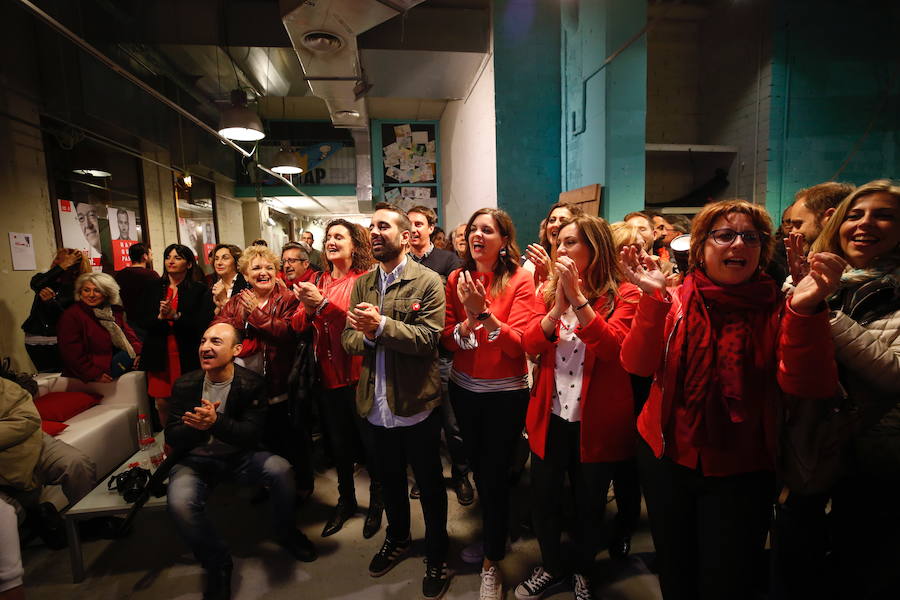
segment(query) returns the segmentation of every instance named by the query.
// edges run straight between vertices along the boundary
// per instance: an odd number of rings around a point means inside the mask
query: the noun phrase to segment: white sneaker
[[[564,581],[564,577],[555,577],[540,566],[535,568],[529,578],[518,585],[515,589],[515,597],[519,600],[539,600],[552,587]]]
[[[590,585],[590,582],[588,578],[580,574],[576,574],[573,576],[574,596],[575,600],[594,600]]]
[[[484,543],[480,541],[469,545],[463,548],[460,554],[461,559],[468,564],[478,564],[483,562],[484,556]]]
[[[480,600],[502,600],[503,596],[502,581],[500,574],[496,567],[492,566],[487,570],[481,570]]]

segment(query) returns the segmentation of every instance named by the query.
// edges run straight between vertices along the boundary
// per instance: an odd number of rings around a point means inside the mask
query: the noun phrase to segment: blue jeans
[[[274,531],[285,534],[296,529],[294,512],[296,487],[293,469],[285,458],[265,451],[243,451],[226,457],[212,457],[189,455],[171,470],[168,487],[168,510],[174,521],[177,529],[203,567],[209,570],[231,566],[231,556],[223,541],[216,533],[206,507],[209,495],[216,484],[227,479],[233,479],[241,484],[248,485],[264,484],[270,491],[273,513]]]

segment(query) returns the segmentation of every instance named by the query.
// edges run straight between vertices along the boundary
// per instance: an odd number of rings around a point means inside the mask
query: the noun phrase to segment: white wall
[[[497,207],[496,144],[493,59],[491,55],[467,99],[448,102],[440,120],[441,152],[444,228],[449,229],[467,220],[474,211],[481,207]]]

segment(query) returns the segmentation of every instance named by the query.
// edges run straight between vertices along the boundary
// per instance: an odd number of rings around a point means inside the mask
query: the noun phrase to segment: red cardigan
[[[663,402],[663,385],[678,385],[680,366],[666,359],[667,345],[672,338],[676,324],[684,326],[680,288],[669,289],[669,297],[664,300],[648,295],[642,297],[629,334],[622,344],[621,363],[628,372],[641,376],[655,375],[648,399],[638,419],[638,432],[658,457],[668,456],[677,463],[696,469],[700,452],[704,454],[700,464],[706,476],[725,476],[761,470],[775,470],[776,414],[780,398],[760,398],[757,413],[762,422],[762,429],[751,433],[739,424],[734,424],[725,448],[695,449],[677,419],[678,408]],[[798,314],[783,304],[777,302],[771,318],[781,320],[773,344],[777,353],[777,369],[770,375],[778,381],[772,388],[794,396],[806,398],[826,398],[838,393],[838,380],[827,310],[808,316]]]
[[[80,301],[67,308],[60,318],[57,327],[58,345],[63,365],[62,376],[75,377],[85,382],[94,381],[104,374],[110,374],[112,356],[120,350],[113,346],[110,334],[100,323],[94,315],[92,308]],[[137,354],[141,354],[142,344],[124,318],[124,308],[113,304],[112,309],[116,321]]]
[[[496,340],[489,342],[484,327],[474,333],[479,346],[472,350],[462,350],[452,337],[456,323],[466,320],[465,309],[457,295],[457,281],[463,269],[454,270],[448,277],[446,289],[446,319],[441,341],[446,348],[454,353],[453,368],[457,371],[477,379],[499,379],[526,375],[527,370],[525,356],[522,344],[523,333],[532,315],[535,291],[532,273],[519,267],[507,282],[501,294],[495,298],[491,297],[490,290],[493,274],[479,273],[488,291],[489,310],[501,322],[500,333]]]
[[[634,408],[630,376],[623,368],[620,361],[621,344],[628,332],[641,294],[637,287],[629,283],[623,283],[619,288],[611,315],[607,315],[604,298],[593,303],[596,316],[587,326],[576,328],[575,333],[585,346],[581,401],[582,405],[580,447],[580,461],[588,463],[622,461],[634,455],[636,439]],[[538,456],[544,459],[553,403],[552,396],[555,385],[555,370],[559,323],[554,340],[547,340],[540,323],[548,309],[541,297],[535,297],[533,317],[524,334],[524,348],[529,355],[540,355],[539,368],[532,389],[526,421],[530,448]]]
[[[346,318],[350,295],[356,280],[366,272],[352,271],[340,280],[332,281],[330,273],[324,273],[319,279],[317,287],[330,300],[319,315],[308,315],[303,305],[299,305],[290,323],[296,332],[306,331],[310,327],[315,327],[315,351],[316,359],[325,389],[333,389],[355,384],[359,379],[363,355],[350,355],[342,348],[341,337],[346,325]]]

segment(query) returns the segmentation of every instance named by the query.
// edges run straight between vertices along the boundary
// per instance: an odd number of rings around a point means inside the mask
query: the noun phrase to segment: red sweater
[[[295,331],[302,332],[311,327],[315,327],[315,351],[316,359],[324,385],[328,390],[355,384],[359,379],[363,355],[350,355],[342,348],[341,337],[346,325],[346,317],[351,292],[356,281],[365,271],[352,271],[339,280],[332,280],[330,273],[325,273],[320,277],[317,287],[329,301],[320,314],[308,315],[302,304],[298,308],[291,323]]]
[[[57,325],[58,337],[58,345],[63,364],[62,376],[79,378],[84,382],[95,381],[104,374],[110,374],[112,356],[120,350],[113,346],[111,336],[94,315],[92,308],[79,301],[72,305],[62,314]],[[137,355],[141,354],[142,344],[124,318],[124,310],[115,304],[112,308],[116,322],[124,333]]]
[[[501,294],[493,299],[490,289],[493,278],[493,273],[478,273],[488,291],[487,299],[490,311],[501,323],[500,334],[496,340],[489,342],[485,328],[480,328],[474,333],[479,346],[472,350],[462,350],[452,337],[456,323],[466,320],[465,309],[457,295],[457,282],[462,269],[455,270],[448,277],[446,291],[446,319],[441,341],[446,348],[454,353],[453,368],[457,371],[477,379],[499,379],[526,375],[527,369],[522,340],[523,333],[532,315],[535,292],[532,274],[524,269],[519,267],[507,282]]]
[[[698,448],[694,446],[680,418],[681,407],[663,403],[663,385],[678,385],[681,365],[667,359],[667,346],[674,337],[674,326],[684,326],[680,289],[676,287],[665,301],[648,295],[642,297],[629,334],[623,342],[621,357],[623,367],[629,372],[641,376],[655,375],[648,400],[638,418],[638,432],[651,447],[657,457],[667,456],[677,463],[690,468],[701,467],[706,476],[725,476],[762,470],[774,470],[776,437],[775,418],[780,399],[776,397],[759,397],[746,423],[728,423],[723,446]],[[771,389],[804,398],[823,398],[835,395],[839,386],[827,310],[811,316],[801,315],[777,302],[771,318],[777,319],[783,310],[775,341],[759,340],[775,347],[778,359],[777,368],[770,374],[774,380]]]
[[[634,408],[630,376],[621,365],[620,358],[621,345],[629,330],[641,294],[637,287],[629,283],[620,285],[611,316],[605,309],[605,298],[592,303],[596,316],[587,326],[577,328],[574,333],[585,345],[581,400],[582,404],[580,446],[580,460],[585,463],[622,461],[634,455],[636,439]],[[540,355],[539,367],[533,387],[526,420],[529,442],[532,451],[542,459],[545,455],[548,429],[552,411],[559,323],[556,327],[556,338],[551,341],[544,334],[540,322],[548,311],[542,298],[536,297],[534,306],[536,311],[524,334],[524,348],[529,355]]]

